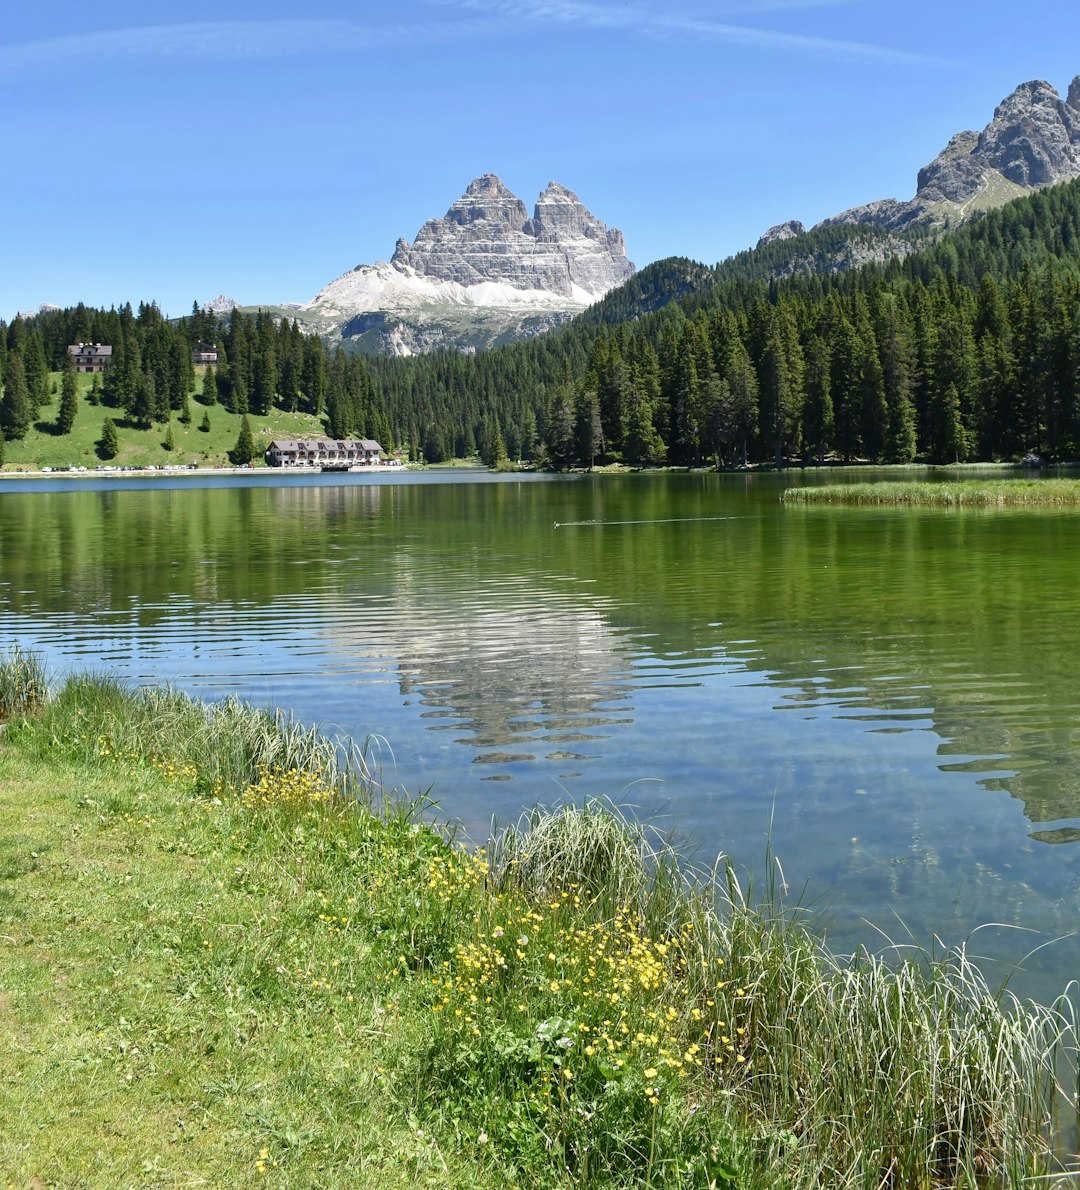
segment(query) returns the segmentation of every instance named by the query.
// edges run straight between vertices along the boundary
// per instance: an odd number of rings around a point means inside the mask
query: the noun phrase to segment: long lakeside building
[[[368,465],[377,465],[381,462],[382,448],[378,442],[370,439],[350,439],[307,438],[303,439],[277,439],[272,442],[265,453],[266,465],[273,467],[306,467]]]

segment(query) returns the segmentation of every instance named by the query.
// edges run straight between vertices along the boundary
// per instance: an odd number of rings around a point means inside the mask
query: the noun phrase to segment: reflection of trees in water
[[[627,675],[629,656],[714,658],[742,666],[782,692],[777,704],[824,716],[880,718],[880,729],[919,727],[940,736],[939,762],[986,774],[983,783],[1021,799],[1041,841],[1074,841],[1068,819],[1080,818],[1077,703],[1069,662],[1080,643],[1073,563],[1077,522],[1072,516],[907,510],[797,509],[778,505],[774,481],[699,476],[545,483],[414,485],[342,484],[261,488],[5,493],[0,510],[0,609],[44,623],[63,621],[84,631],[212,630],[226,648],[234,615],[251,625],[287,606],[280,630],[316,630],[354,649],[384,636],[406,694],[421,698],[428,714],[490,751],[535,752],[509,745],[526,739],[606,730],[635,685]],[[589,752],[553,737],[550,752]]]
[[[779,705],[880,723],[879,729],[932,729],[940,738],[941,767],[990,774],[981,781],[987,789],[1004,789],[1023,803],[1027,817],[1038,824],[1080,818],[1080,721],[1069,659],[1080,642],[1071,562],[1077,535],[1076,518],[1051,514],[1030,516],[881,510],[874,514],[817,516],[815,511],[786,508],[781,518],[752,518],[714,536],[709,566],[716,575],[712,613],[727,641],[752,640],[744,655],[747,669],[766,673],[769,684],[786,690]],[[642,605],[677,609],[686,599],[671,557],[654,574],[656,586]],[[657,648],[695,647],[684,633],[684,618],[676,613],[655,624]],[[1070,828],[1033,834],[1039,841],[1074,841]],[[703,616],[690,617],[700,634]]]

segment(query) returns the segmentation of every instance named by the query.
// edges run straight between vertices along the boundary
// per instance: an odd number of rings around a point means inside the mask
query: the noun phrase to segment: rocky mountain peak
[[[965,220],[983,210],[998,206],[1031,190],[1080,176],[1080,75],[1071,82],[1066,100],[1046,80],[1032,80],[1021,84],[998,105],[990,122],[981,132],[968,131],[955,134],[942,152],[918,173],[916,197],[906,202],[887,198],[855,208],[823,221],[823,225],[838,223],[870,223],[888,229],[901,229],[914,224],[940,224]]]
[[[470,286],[490,282],[508,284],[517,289],[542,290],[568,298],[596,298],[633,274],[621,232],[609,228],[588,211],[576,194],[556,182],[549,183],[537,201],[531,220],[523,203],[492,173],[473,180],[443,218],[427,220],[411,244],[399,239],[392,261],[393,266],[410,269],[420,275]]]
[[[1080,172],[1080,122],[1075,111],[1066,105],[1055,88],[1043,79],[1020,84],[996,109],[992,120],[981,133],[974,153],[1009,180],[1025,187],[1035,187],[1054,183]]]
[[[1072,80],[1070,85],[1066,100],[1066,105],[1080,112],[1080,74]]]
[[[789,220],[768,229],[759,239],[757,247],[761,247],[771,243],[784,241],[805,233],[805,226],[799,220]]]
[[[308,321],[325,335],[363,343],[366,348],[402,353],[448,346],[471,349],[538,333],[569,317],[633,275],[635,266],[627,259],[623,234],[595,217],[573,191],[552,180],[540,195],[531,214],[495,173],[475,178],[443,216],[426,221],[412,242],[399,238],[390,263],[362,264],[324,287],[304,309]]]
[[[235,299],[224,294],[220,294],[215,298],[204,302],[201,308],[206,311],[213,313],[226,313],[239,307],[241,303]]]

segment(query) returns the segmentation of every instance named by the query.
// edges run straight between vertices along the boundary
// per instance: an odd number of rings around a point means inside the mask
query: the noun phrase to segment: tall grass
[[[375,784],[365,751],[350,741],[327,738],[314,727],[301,725],[285,712],[260,709],[231,696],[217,703],[205,703],[171,687],[131,689],[112,676],[87,674],[72,676],[49,701],[41,701],[33,733],[41,748],[83,758],[159,762],[194,774],[198,789],[214,795],[239,794],[267,771],[316,773],[324,786],[350,797],[371,797]],[[0,665],[0,690],[6,687],[5,668]],[[17,674],[25,668],[20,658]]]
[[[0,661],[0,722],[24,716],[38,709],[46,702],[48,695],[48,685],[43,663],[39,655],[22,650],[18,645],[13,645],[6,659]]]
[[[787,488],[781,496],[785,503],[813,504],[843,504],[975,508],[1061,506],[1080,506],[1080,481],[1066,479],[1018,480],[968,480],[952,482],[886,482]]]
[[[608,920],[615,904],[634,929],[622,939],[629,951],[659,942],[669,956],[662,988],[654,987],[635,1011],[645,1020],[654,1011],[666,1022],[669,1053],[685,1055],[697,1046],[703,1063],[684,1072],[687,1098],[704,1111],[724,1118],[729,1136],[754,1138],[750,1155],[740,1158],[745,1175],[772,1185],[850,1187],[1019,1186],[1051,1165],[1057,1113],[1067,1105],[1055,1079],[1056,1064],[1074,1038],[1070,1012],[995,995],[962,948],[936,960],[922,953],[901,959],[862,953],[847,961],[830,953],[774,895],[757,900],[725,865],[707,874],[689,872],[668,845],[597,801],[580,808],[537,812],[496,839],[491,851],[496,894],[523,905],[560,903],[568,888],[583,899],[585,919]],[[562,1004],[543,1008],[565,1020],[588,1019],[589,1005],[562,992]],[[645,1050],[638,1064],[658,1065],[655,1051]],[[591,959],[583,953],[569,965],[582,971]],[[586,930],[583,949],[595,945]]]

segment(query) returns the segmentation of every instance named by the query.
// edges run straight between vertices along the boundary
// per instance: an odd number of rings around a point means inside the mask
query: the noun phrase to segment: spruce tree
[[[236,466],[245,466],[253,461],[255,452],[252,434],[248,418],[242,415],[237,442],[229,453],[229,459]]]
[[[60,406],[56,424],[57,432],[61,435],[66,435],[70,433],[74,425],[78,405],[77,380],[73,358],[68,352],[65,357]]]
[[[33,413],[27,390],[22,358],[20,352],[11,352],[7,360],[3,399],[0,403],[0,428],[8,440],[17,440],[24,437],[31,425]]]
[[[202,432],[206,433],[210,432],[211,426],[208,411],[204,411],[203,417],[198,428]]]
[[[105,418],[103,424],[102,433],[97,445],[97,455],[104,460],[108,460],[116,457],[119,448],[116,427],[112,418]]]
[[[204,372],[200,400],[203,405],[212,406],[218,402],[218,387],[217,376],[213,364],[208,364]]]

